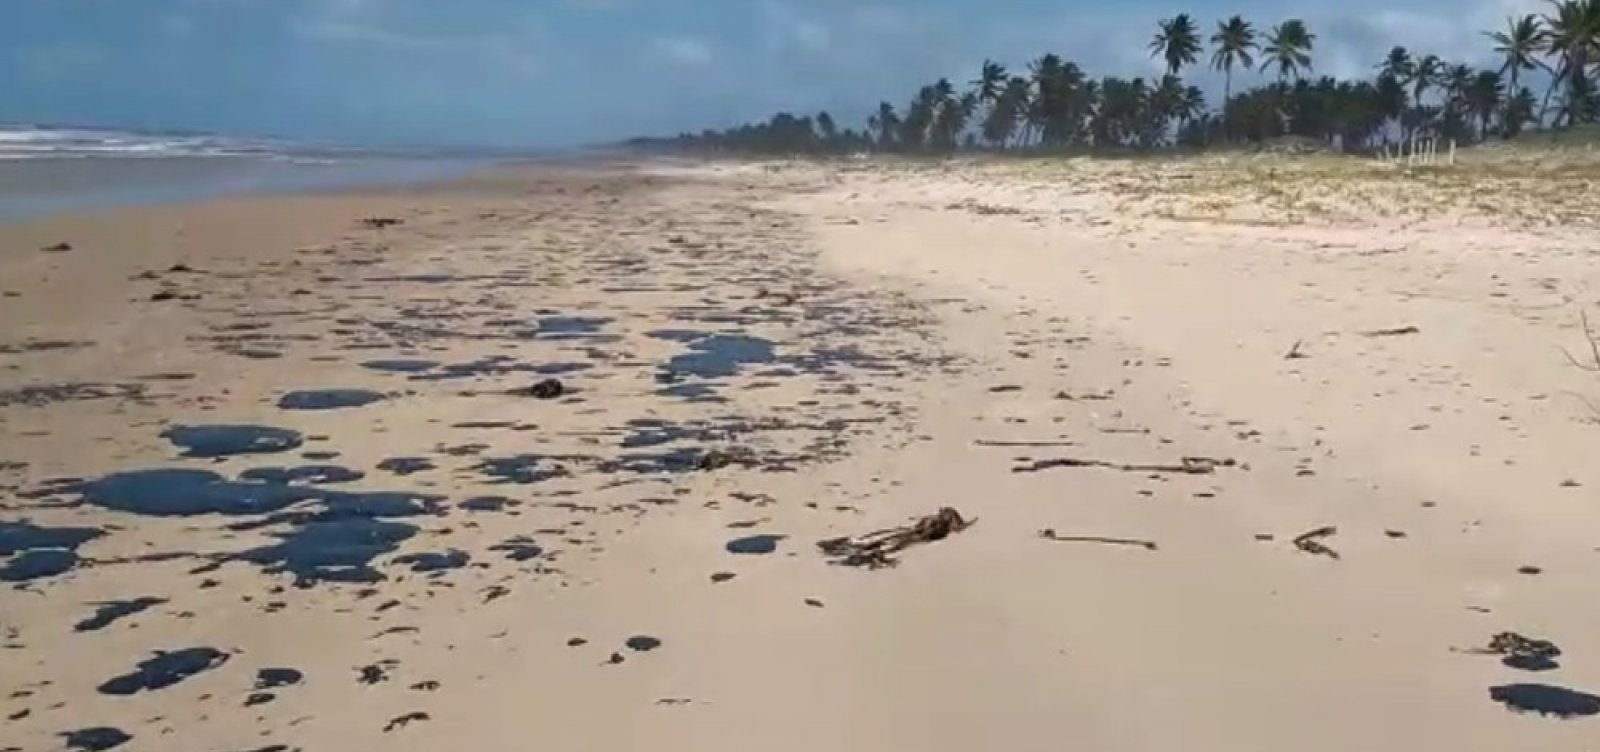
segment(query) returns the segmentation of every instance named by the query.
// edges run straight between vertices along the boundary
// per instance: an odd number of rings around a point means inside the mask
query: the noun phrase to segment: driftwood
[[[967,520],[954,508],[943,507],[937,513],[921,517],[911,524],[872,532],[857,536],[826,539],[818,542],[817,546],[832,564],[876,569],[895,566],[899,561],[894,555],[913,545],[941,540],[976,524],[977,519]]]
[[[1384,337],[1410,335],[1420,333],[1419,327],[1407,325],[1402,327],[1373,330],[1362,332],[1363,336],[1372,337]]]
[[[1501,632],[1493,636],[1486,647],[1464,649],[1450,648],[1454,652],[1484,655],[1495,655],[1502,656],[1502,663],[1508,667],[1530,671],[1546,671],[1560,667],[1555,659],[1562,655],[1562,650],[1552,641],[1528,637],[1514,632]]]
[[[1235,460],[1226,458],[1222,459],[1203,457],[1183,457],[1179,464],[1136,464],[1112,462],[1107,460],[1074,458],[1069,457],[1040,460],[1012,468],[1013,473],[1032,472],[1057,468],[1073,468],[1094,467],[1107,468],[1127,472],[1173,473],[1197,475],[1212,474],[1218,467],[1232,467],[1236,465]]]
[[[1585,338],[1590,348],[1591,362],[1585,363],[1580,361],[1564,348],[1560,348],[1563,354],[1572,365],[1582,370],[1592,372],[1600,372],[1600,339],[1593,333],[1585,312],[1580,310],[1580,318]]]
[[[1468,652],[1526,658],[1553,659],[1562,655],[1561,649],[1549,640],[1530,638],[1515,632],[1502,632],[1493,636],[1486,647],[1469,650]]]
[[[1590,350],[1590,362],[1586,363],[1581,361],[1565,348],[1561,348],[1562,353],[1571,365],[1583,371],[1593,373],[1600,373],[1600,338],[1595,335],[1591,328],[1586,312],[1580,310],[1580,319],[1584,335]],[[1600,406],[1585,395],[1569,392],[1587,406],[1596,419],[1600,419]]]
[[[1330,537],[1338,533],[1336,526],[1325,526],[1308,531],[1297,536],[1293,539],[1293,543],[1300,551],[1316,555],[1323,555],[1337,560],[1341,557],[1335,550],[1322,543],[1322,539]]]
[[[986,447],[1061,447],[1074,446],[1075,442],[1064,440],[1057,441],[1039,440],[991,440],[979,439],[974,441],[974,445]]]
[[[1074,542],[1097,543],[1116,545],[1138,546],[1153,551],[1158,550],[1157,543],[1147,540],[1097,536],[1066,536],[1060,535],[1053,529],[1047,528],[1039,531],[1039,537],[1048,540],[1059,542]]]

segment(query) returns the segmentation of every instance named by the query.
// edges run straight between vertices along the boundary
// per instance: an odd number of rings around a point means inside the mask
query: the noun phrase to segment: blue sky
[[[905,101],[917,84],[945,75],[964,82],[987,56],[1015,66],[1052,50],[1098,74],[1147,75],[1160,70],[1145,49],[1157,19],[1185,10],[1199,18],[1208,36],[1217,18],[1239,12],[1262,28],[1286,17],[1303,17],[1317,34],[1316,71],[1340,75],[1364,74],[1393,43],[1465,62],[1487,63],[1491,52],[1481,30],[1500,27],[1509,13],[1543,10],[1540,0],[1514,0],[1168,1],[1008,0],[2,0],[0,10],[0,103],[0,121],[60,121],[142,127],[177,127],[349,142],[523,146],[560,146],[723,125],[764,116],[775,110],[830,110],[843,125],[858,124],[878,100]],[[1197,71],[1189,75],[1213,89],[1214,75]]]

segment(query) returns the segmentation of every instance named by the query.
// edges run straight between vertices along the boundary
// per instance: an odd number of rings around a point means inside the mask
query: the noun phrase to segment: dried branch
[[[1580,311],[1580,318],[1584,335],[1591,351],[1592,362],[1587,364],[1580,361],[1564,348],[1561,348],[1561,352],[1573,366],[1588,372],[1600,372],[1600,339],[1593,333],[1585,311]]]
[[[1337,527],[1331,526],[1324,526],[1305,532],[1293,539],[1293,543],[1300,551],[1316,555],[1323,555],[1337,560],[1341,556],[1334,550],[1320,541],[1337,534]]]
[[[1076,542],[1099,543],[1117,545],[1138,546],[1153,551],[1158,550],[1157,543],[1147,540],[1097,536],[1066,536],[1060,535],[1053,529],[1047,528],[1039,531],[1038,536],[1044,539],[1059,542]]]

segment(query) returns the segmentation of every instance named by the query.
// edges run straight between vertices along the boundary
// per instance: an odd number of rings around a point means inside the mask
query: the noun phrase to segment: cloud
[[[525,79],[543,74],[544,66],[538,52],[543,46],[543,27],[529,18],[503,20],[492,29],[441,30],[437,22],[415,9],[425,6],[410,6],[394,0],[325,0],[311,14],[292,20],[290,30],[298,38],[307,42],[363,48],[371,52],[405,54],[408,64],[414,64],[417,55],[434,57],[433,66],[441,59],[448,60],[453,67],[466,63],[481,71],[507,72]]]
[[[709,44],[699,38],[675,36],[654,39],[650,45],[659,54],[672,62],[691,67],[703,67],[713,62],[715,56]]]

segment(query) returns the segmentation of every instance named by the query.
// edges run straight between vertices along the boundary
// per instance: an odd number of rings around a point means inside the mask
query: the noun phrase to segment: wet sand
[[[1600,646],[1590,574],[1600,559],[1592,446],[1600,381],[1561,356],[1587,354],[1577,316],[1595,308],[1599,247],[1579,219],[1448,204],[1379,217],[1358,202],[1450,193],[1440,177],[1273,175],[1320,198],[1241,201],[1254,166],[1185,163],[677,164],[527,169],[431,187],[120,211],[0,227],[0,675],[0,749],[817,749],[1553,749],[1584,749],[1600,728]],[[816,543],[902,525],[947,506],[972,525],[854,560]]]

